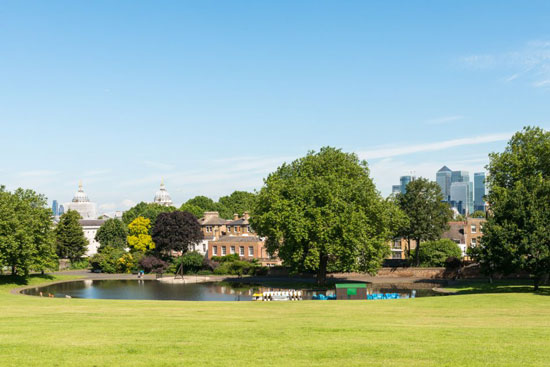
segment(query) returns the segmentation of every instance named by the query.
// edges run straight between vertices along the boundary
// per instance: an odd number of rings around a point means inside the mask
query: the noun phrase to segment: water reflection
[[[305,289],[298,284],[291,283],[274,286],[225,282],[217,282],[182,284],[174,284],[151,280],[83,280],[54,284],[43,287],[27,289],[22,293],[39,296],[41,292],[45,296],[51,294],[57,297],[63,297],[99,299],[125,299],[148,300],[177,300],[200,301],[249,301],[253,299],[253,294],[268,291],[283,291],[291,289],[302,290],[303,299],[308,300],[320,295],[329,296],[336,294],[334,289]],[[412,290],[393,287],[381,288],[369,285],[369,293],[397,293],[408,296]],[[426,296],[433,295],[432,290],[418,290],[417,296]]]

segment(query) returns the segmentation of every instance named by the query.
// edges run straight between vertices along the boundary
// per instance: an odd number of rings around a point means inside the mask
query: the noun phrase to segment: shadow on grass
[[[491,283],[485,280],[483,281],[457,281],[456,283],[449,285],[449,287],[455,289],[458,294],[469,294],[492,293],[530,293],[545,296],[550,296],[550,286],[540,286],[538,291],[534,292],[534,287],[532,281],[524,280],[496,280]]]
[[[13,284],[24,286],[29,284],[30,280],[35,278],[40,279],[46,281],[56,279],[52,275],[44,274],[46,275],[34,274],[27,277],[15,275],[0,275],[0,285]]]

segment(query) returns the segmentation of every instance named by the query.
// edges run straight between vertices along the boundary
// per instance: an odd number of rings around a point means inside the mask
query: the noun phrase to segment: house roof
[[[212,241],[215,242],[261,242],[260,238],[256,236],[222,236],[216,241]]]
[[[84,227],[85,226],[101,226],[104,222],[105,224],[105,220],[95,219],[97,220],[87,219],[83,219],[79,220],[80,225]]]
[[[448,230],[442,234],[442,238],[446,238],[450,239],[454,241],[458,241],[462,244],[465,243],[464,232],[464,222],[449,222],[449,230]]]

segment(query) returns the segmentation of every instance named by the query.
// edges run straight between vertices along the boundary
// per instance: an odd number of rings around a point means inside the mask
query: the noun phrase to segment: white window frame
[[[215,256],[217,256],[217,246],[213,246],[212,249],[212,254]]]
[[[230,246],[230,254],[235,254],[235,246]]]
[[[244,246],[240,246],[239,249],[239,255],[242,257],[244,257],[245,253],[245,249]]]
[[[221,246],[221,255],[224,256],[227,254],[227,250],[226,246]]]
[[[248,255],[249,257],[253,257],[254,255],[254,247],[252,246],[248,246]]]

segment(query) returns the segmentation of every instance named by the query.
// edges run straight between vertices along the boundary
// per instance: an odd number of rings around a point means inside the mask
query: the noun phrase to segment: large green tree
[[[58,265],[52,229],[52,221],[51,212],[46,206],[46,201],[45,197],[30,190],[17,189],[13,194],[5,190],[4,186],[0,186],[0,267],[7,266],[11,268],[12,274],[28,275],[31,270],[40,271],[57,269]]]
[[[108,219],[98,230],[94,239],[99,242],[101,246],[100,249],[109,246],[121,249],[125,249],[127,245],[127,227],[121,220],[117,219]]]
[[[241,215],[245,212],[251,212],[254,206],[256,198],[256,194],[244,191],[234,191],[233,193],[227,196],[220,197],[219,202],[224,211],[219,214],[224,218],[231,218],[235,214]]]
[[[536,127],[526,127],[511,138],[503,153],[490,153],[490,162],[487,168],[489,173],[487,178],[488,190],[487,200],[490,208],[487,222],[483,227],[483,236],[480,245],[472,253],[488,273],[501,272],[506,274],[520,270],[528,272],[533,276],[536,290],[541,282],[550,272],[550,132]]]
[[[123,213],[122,219],[124,224],[128,225],[137,218],[140,217],[146,218],[150,220],[153,225],[157,217],[160,213],[176,211],[176,208],[172,206],[168,207],[155,203],[149,203],[141,202],[136,205],[127,211]]]
[[[88,244],[88,240],[85,238],[83,230],[79,222],[81,218],[80,214],[77,211],[69,210],[61,216],[58,224],[55,230],[57,251],[57,255],[61,258],[67,258],[74,262],[80,259],[86,252]]]
[[[188,249],[189,245],[200,242],[203,238],[201,227],[194,215],[188,212],[175,211],[170,213],[161,213],[158,217],[152,231],[152,238],[155,245],[155,250],[158,252],[170,253],[172,251],[179,251],[185,253]]]
[[[267,237],[267,249],[269,253],[278,255],[286,266],[295,271],[316,271],[318,283],[325,283],[327,271],[360,271],[372,273],[376,272],[384,258],[389,254],[388,242],[392,236],[390,203],[382,199],[369,175],[367,163],[359,160],[355,154],[348,154],[332,147],[324,147],[318,152],[309,152],[306,156],[288,164],[284,164],[266,178],[264,185],[258,195],[251,219],[253,225],[258,234]]]
[[[420,178],[408,183],[405,193],[400,193],[396,195],[396,202],[408,219],[403,222],[399,234],[408,240],[416,240],[415,263],[418,267],[420,263],[421,242],[425,241],[431,241],[439,239],[444,231],[448,228],[448,222],[452,219],[453,215],[452,211],[447,203],[443,202],[443,197],[440,186],[436,183],[423,178]]]

